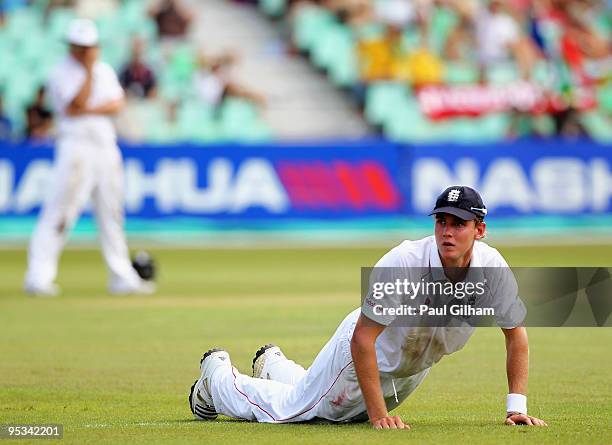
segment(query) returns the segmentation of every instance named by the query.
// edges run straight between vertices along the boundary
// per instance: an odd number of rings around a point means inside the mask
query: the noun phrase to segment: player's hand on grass
[[[535,417],[517,413],[516,414],[512,414],[507,417],[505,421],[505,425],[518,425],[539,426],[548,426],[545,421],[542,420]]]
[[[410,425],[403,423],[399,416],[386,416],[384,417],[378,418],[370,421],[374,429],[410,429]]]

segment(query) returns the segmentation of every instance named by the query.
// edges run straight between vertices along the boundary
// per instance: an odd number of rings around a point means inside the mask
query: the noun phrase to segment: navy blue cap
[[[487,214],[487,210],[479,193],[475,190],[467,186],[451,186],[444,190],[438,197],[434,208],[430,215],[442,213],[447,213],[458,217],[464,220],[484,219]]]

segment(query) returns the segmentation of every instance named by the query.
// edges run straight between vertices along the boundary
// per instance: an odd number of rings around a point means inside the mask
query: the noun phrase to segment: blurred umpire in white
[[[131,264],[123,228],[124,219],[122,158],[116,142],[116,134],[112,119],[124,105],[124,94],[114,71],[109,65],[98,60],[98,32],[94,22],[84,19],[76,19],[71,23],[66,37],[70,46],[69,56],[52,72],[48,87],[57,119],[58,131],[54,171],[48,194],[30,244],[28,266],[25,281],[25,292],[37,296],[52,296],[58,294],[59,289],[54,282],[57,274],[58,260],[67,236],[86,204],[91,198],[100,234],[101,247],[109,274],[108,288],[112,294],[149,293],[154,292],[154,284],[141,280]]]

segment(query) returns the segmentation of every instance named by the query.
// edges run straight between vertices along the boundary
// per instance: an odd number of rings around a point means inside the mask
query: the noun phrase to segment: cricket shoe
[[[60,294],[60,290],[59,286],[55,283],[51,283],[45,286],[34,285],[30,283],[26,283],[24,287],[25,292],[30,296],[35,297],[47,298],[51,297],[55,297]]]
[[[267,344],[259,349],[254,356],[252,366],[254,378],[270,379],[268,371],[269,367],[279,362],[287,359],[286,357],[279,347],[273,344]]]
[[[195,381],[190,390],[189,397],[190,408],[194,416],[198,420],[214,420],[218,414],[214,406],[210,385],[210,379],[214,371],[220,367],[224,366],[231,369],[231,361],[228,353],[222,349],[214,348],[207,351],[203,356],[200,362],[201,377]]]

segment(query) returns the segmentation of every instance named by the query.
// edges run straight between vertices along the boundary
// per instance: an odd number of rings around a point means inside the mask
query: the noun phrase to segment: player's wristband
[[[527,414],[527,397],[522,394],[511,393],[507,395],[506,412],[509,413],[514,413]]]

